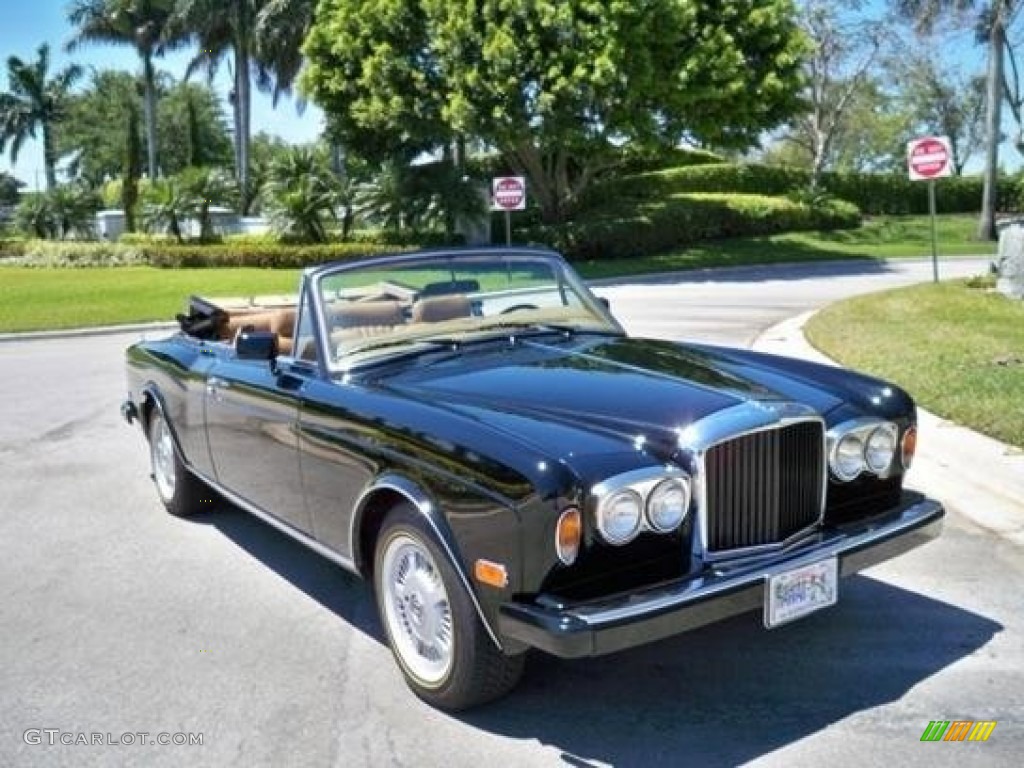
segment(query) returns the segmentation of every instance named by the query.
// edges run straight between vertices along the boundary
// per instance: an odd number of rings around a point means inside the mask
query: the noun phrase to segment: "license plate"
[[[767,579],[764,614],[764,623],[766,627],[773,628],[797,619],[822,608],[835,604],[838,598],[838,560],[834,557],[799,568],[773,575]]]

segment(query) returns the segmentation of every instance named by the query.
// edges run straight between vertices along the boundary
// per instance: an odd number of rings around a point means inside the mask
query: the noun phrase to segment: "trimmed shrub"
[[[169,268],[194,267],[242,267],[297,268],[333,261],[345,261],[397,252],[405,249],[401,247],[350,243],[340,243],[313,245],[268,244],[264,245],[224,243],[211,245],[170,244],[144,246],[146,262],[154,266]]]
[[[48,267],[114,267],[140,265],[147,263],[143,252],[139,247],[117,243],[32,240],[15,244],[18,252],[7,257],[7,244],[0,245],[0,253],[4,254],[3,264],[11,266]]]
[[[659,200],[678,193],[728,193],[770,195],[785,195],[809,188],[810,173],[802,169],[780,166],[717,163],[697,166],[677,167],[615,179],[596,186],[586,194],[583,211],[602,210],[611,207],[621,212],[639,201]],[[866,215],[923,215],[928,213],[928,184],[909,180],[906,174],[880,174],[837,172],[822,174],[821,189],[826,193],[854,204]],[[936,199],[938,213],[974,213],[980,211],[983,182],[981,176],[949,177],[938,181]],[[998,210],[1006,212],[1021,211],[1024,205],[1020,178],[1004,176],[999,179]]]
[[[573,260],[584,260],[639,257],[706,240],[774,234],[787,231],[851,228],[859,226],[860,214],[856,207],[844,201],[829,200],[813,205],[785,198],[756,195],[702,194],[675,194],[661,201],[643,204],[624,215],[597,216],[569,223],[561,228],[536,228],[528,232],[530,239],[555,246]]]
[[[391,246],[347,243],[312,246],[301,246],[278,244],[257,245],[249,244],[184,244],[153,242],[133,244],[98,242],[55,242],[36,240],[18,243],[3,243],[3,265],[42,267],[105,267],[148,265],[165,268],[200,267],[243,267],[298,268],[330,261],[343,261],[399,252],[406,248]]]

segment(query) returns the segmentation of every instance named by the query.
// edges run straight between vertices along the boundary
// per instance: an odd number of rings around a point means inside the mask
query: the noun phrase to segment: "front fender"
[[[428,525],[470,599],[484,627],[497,647],[503,649],[494,626],[498,607],[506,596],[515,593],[511,583],[504,589],[482,598],[471,579],[472,564],[478,555],[486,556],[489,543],[477,535],[477,527],[470,524],[463,524],[464,515],[457,511],[447,513],[422,484],[398,473],[387,473],[374,480],[362,493],[356,503],[351,520],[349,539],[353,562],[359,572],[365,574],[369,572],[373,556],[372,547],[390,501],[396,496],[405,499]],[[514,511],[493,509],[493,502],[488,502],[489,512],[481,510],[481,514],[492,516],[496,514],[511,515],[510,524],[514,519]],[[508,543],[508,539],[493,531],[487,540]],[[373,537],[364,536],[368,526],[372,527]],[[518,536],[513,547],[518,550]]]

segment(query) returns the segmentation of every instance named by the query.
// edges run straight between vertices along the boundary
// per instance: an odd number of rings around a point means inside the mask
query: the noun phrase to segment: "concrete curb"
[[[150,323],[70,329],[8,333],[0,333],[0,343],[26,341],[62,339],[133,333],[162,332],[178,328],[178,323],[155,322]]]
[[[919,408],[918,412],[920,435],[918,455],[908,477],[910,485],[925,490],[978,525],[1020,546],[1024,546],[1024,451],[993,439]],[[759,351],[805,359],[830,365],[839,365],[809,344],[802,329],[815,312],[808,312],[788,319],[769,328],[756,339],[752,347]]]

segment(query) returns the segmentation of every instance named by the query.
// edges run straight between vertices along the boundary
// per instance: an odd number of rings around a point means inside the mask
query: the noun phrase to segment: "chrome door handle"
[[[210,377],[206,383],[206,390],[207,394],[216,396],[219,391],[221,390],[230,388],[230,383],[227,381],[218,377]]]

